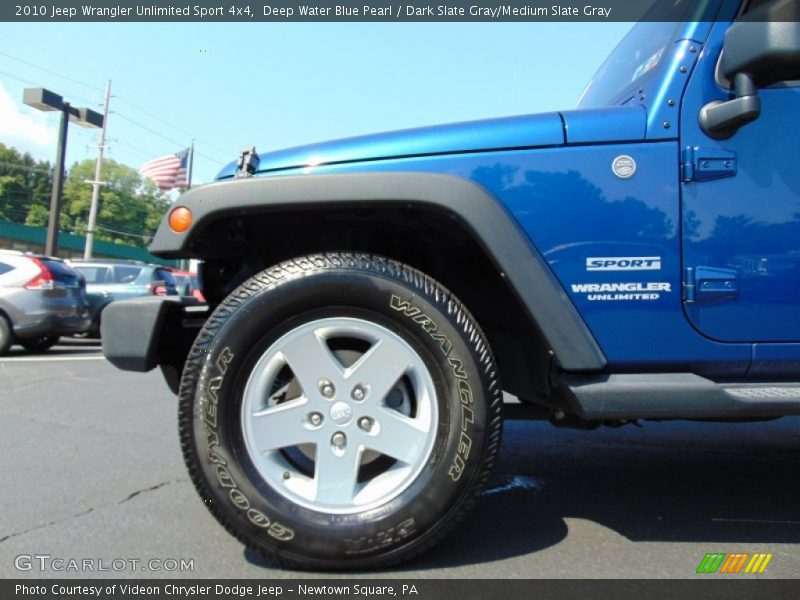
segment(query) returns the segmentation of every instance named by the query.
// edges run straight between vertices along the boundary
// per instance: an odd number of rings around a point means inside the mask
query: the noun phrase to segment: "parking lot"
[[[707,552],[762,552],[775,554],[762,577],[800,577],[800,417],[781,420],[748,424],[643,422],[642,426],[592,431],[559,430],[546,423],[514,421],[507,424],[502,457],[485,497],[458,530],[432,552],[387,574],[392,577],[575,578],[690,578]],[[41,554],[63,558],[193,560],[193,572],[148,571],[144,577],[292,577],[247,551],[221,528],[201,504],[185,472],[176,436],[176,403],[156,371],[146,375],[117,371],[102,358],[98,344],[70,340],[45,354],[29,355],[16,348],[0,360],[0,447],[3,460],[0,503],[0,577],[83,576],[79,573],[15,569],[15,556]],[[141,570],[106,573],[116,577],[140,577]],[[704,575],[704,577],[751,577],[742,575]]]

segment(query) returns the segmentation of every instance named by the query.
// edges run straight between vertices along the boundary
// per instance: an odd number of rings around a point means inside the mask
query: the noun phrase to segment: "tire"
[[[478,325],[463,305],[442,285],[407,265],[374,255],[329,253],[295,259],[265,270],[240,286],[218,306],[198,335],[188,357],[179,389],[179,419],[181,446],[192,479],[204,503],[224,527],[248,547],[286,567],[324,569],[361,568],[396,564],[429,549],[455,527],[480,494],[498,454],[502,430],[502,394],[493,355]]]
[[[14,338],[11,326],[7,319],[0,313],[0,355],[5,354],[13,344]]]
[[[58,342],[60,336],[45,336],[29,339],[19,340],[19,342],[27,351],[32,353],[45,352]]]

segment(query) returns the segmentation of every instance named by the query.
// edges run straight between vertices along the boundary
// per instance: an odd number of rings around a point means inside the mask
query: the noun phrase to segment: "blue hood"
[[[258,173],[307,168],[328,164],[455,153],[464,153],[493,150],[561,146],[568,144],[628,141],[644,139],[646,124],[646,112],[641,106],[544,113],[450,124],[362,136],[302,146],[261,154]],[[235,160],[221,170],[216,179],[232,177],[237,169]]]

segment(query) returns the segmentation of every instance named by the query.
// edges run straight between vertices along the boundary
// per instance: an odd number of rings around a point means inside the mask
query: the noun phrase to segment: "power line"
[[[102,93],[102,89],[97,87],[75,79],[65,75],[30,62],[12,55],[6,52],[0,51],[0,55],[6,56],[6,57],[26,65],[32,67],[74,83]]]
[[[77,84],[98,91],[102,91],[98,87],[88,84],[14,56],[0,50],[0,54],[24,64],[28,65]],[[192,134],[189,133],[161,118],[144,108],[123,97],[119,97],[118,100],[123,102],[153,119],[172,128],[174,130],[192,138]],[[128,121],[145,129],[150,132],[176,144],[181,145],[183,144],[160,134],[124,115],[119,115]],[[201,138],[194,137],[197,141],[225,156],[230,156],[227,151]],[[30,80],[8,73],[0,71],[0,73],[14,79],[30,85],[39,85]],[[94,104],[94,101],[81,96],[77,96],[72,93],[71,97],[88,104]],[[224,162],[225,159],[216,158],[197,152],[196,154],[215,162]]]
[[[16,80],[29,85],[37,85],[36,83],[30,80],[8,73],[4,71],[0,71],[0,75]]]
[[[126,98],[118,95],[117,99],[122,102],[127,104],[133,108],[141,112],[155,120],[170,127],[176,131],[191,138],[191,134],[179,128],[165,120],[159,117],[147,110],[133,103]]]
[[[98,87],[88,84],[14,56],[0,50],[0,54],[11,59],[93,90],[102,91]],[[170,127],[174,130],[188,136],[192,135],[125,98],[120,97],[118,99],[151,118]],[[228,152],[200,138],[194,138],[199,142],[216,151],[227,158],[213,157],[195,150],[195,154],[215,163],[228,163]],[[130,123],[179,146],[183,146],[183,142],[179,142],[123,114],[116,112],[114,113]],[[40,85],[32,81],[0,70],[0,74],[33,86]],[[71,94],[72,98],[88,104],[94,104],[93,100]]]
[[[195,154],[212,161],[216,163],[220,163],[221,162],[225,164],[230,161],[235,159],[229,159],[220,161],[219,159],[215,158],[213,158],[203,153],[195,151]]]
[[[193,134],[189,133],[136,104],[135,104],[126,98],[121,96],[117,99],[126,104],[157,121],[188,137],[193,137]],[[205,145],[219,152],[224,155],[228,155],[228,152],[200,138],[195,137],[196,141],[202,142]]]
[[[224,151],[220,148],[208,143],[208,142],[201,138],[195,138],[196,141],[201,143],[205,146],[209,147],[214,150],[215,150],[224,156],[232,156],[230,155],[237,156],[234,154],[229,154],[228,152]],[[211,158],[196,151],[195,153],[215,161],[216,162],[220,162],[219,158]]]
[[[130,152],[137,155],[145,160],[149,160],[152,158],[152,154],[147,154],[131,144],[129,144],[126,142],[117,139],[113,141],[114,145],[120,146],[126,149],[126,151]],[[111,151],[110,154],[114,154]]]
[[[124,230],[118,230],[104,226],[100,225],[96,225],[96,228],[105,231],[121,235],[125,235],[133,237],[136,237],[144,239],[151,237],[152,236],[139,234],[132,232]]]
[[[5,71],[0,71],[0,75],[4,75],[6,77],[34,87],[41,87],[41,82],[36,82]],[[95,104],[95,101],[80,95],[69,94],[70,98],[77,100],[82,103],[89,105]]]
[[[118,112],[114,112],[115,115],[122,118],[132,124],[139,127],[144,130],[165,140],[180,147],[184,145],[184,142],[180,142],[166,136],[134,120],[129,117]]]
[[[139,127],[172,143],[179,147],[183,145],[183,144],[148,127],[118,112],[115,113],[115,114],[134,125]],[[202,153],[196,152],[196,154],[215,163],[224,162]]]

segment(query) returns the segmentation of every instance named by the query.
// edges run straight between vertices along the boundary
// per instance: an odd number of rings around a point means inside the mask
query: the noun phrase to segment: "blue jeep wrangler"
[[[329,142],[261,155],[249,151],[221,171],[216,182],[187,192],[165,218],[150,248],[158,257],[202,259],[203,304],[175,296],[115,302],[104,313],[102,338],[107,359],[124,370],[147,371],[158,366],[179,398],[180,441],[193,482],[215,518],[243,543],[287,566],[313,568],[357,568],[398,563],[431,547],[456,525],[479,496],[499,451],[506,392],[521,399],[505,412],[577,427],[613,426],[641,419],[755,420],[800,414],[800,21],[796,0],[667,0],[657,7],[672,19],[638,23],[603,64],[573,110],[448,125]]]

